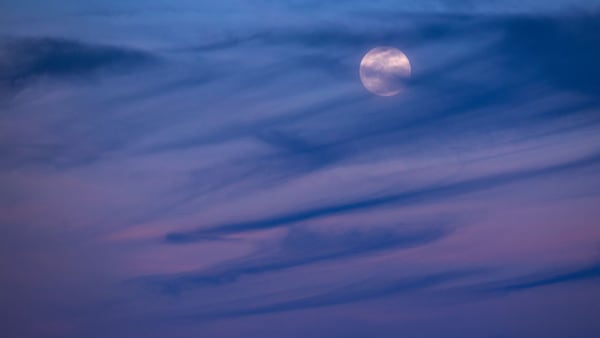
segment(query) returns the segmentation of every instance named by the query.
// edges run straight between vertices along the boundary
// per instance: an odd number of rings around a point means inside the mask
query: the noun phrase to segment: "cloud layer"
[[[0,332],[10,337],[308,337],[486,336],[511,337],[596,337],[600,332],[593,310],[598,301],[598,224],[600,93],[598,18],[593,2],[354,2],[346,7],[334,2],[236,2],[210,3],[149,1],[143,8],[136,2],[62,2],[50,5],[29,1],[2,13],[0,53],[0,225],[1,289],[6,291]],[[375,98],[361,87],[357,68],[363,53],[380,44],[401,48],[411,60],[413,75],[403,96]],[[34,17],[38,25],[23,24]]]

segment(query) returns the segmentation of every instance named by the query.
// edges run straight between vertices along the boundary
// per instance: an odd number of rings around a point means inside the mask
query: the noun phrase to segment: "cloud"
[[[600,279],[600,263],[596,263],[590,265],[562,271],[551,273],[538,274],[521,277],[494,283],[494,286],[487,288],[488,291],[495,292],[510,292],[525,291],[530,289],[556,285],[596,279]]]
[[[166,294],[178,295],[183,291],[192,288],[229,284],[238,281],[242,276],[263,274],[328,261],[344,260],[384,251],[397,250],[427,245],[444,238],[450,234],[450,228],[439,226],[426,226],[421,224],[417,230],[406,230],[404,226],[400,224],[393,227],[378,227],[363,229],[347,229],[340,231],[317,231],[299,227],[290,228],[275,250],[262,250],[253,255],[243,259],[221,264],[217,267],[203,272],[171,276],[156,276],[142,279],[152,285],[158,284]]]
[[[538,177],[545,176],[595,165],[600,164],[600,154],[593,154],[588,156],[568,162],[556,164],[545,167],[514,171],[456,182],[423,187],[415,190],[407,191],[344,203],[304,210],[267,218],[219,225],[188,232],[173,232],[165,235],[165,241],[176,244],[204,240],[205,236],[224,235],[279,227],[322,217],[375,208],[392,204],[400,204],[405,205],[446,199],[461,195]]]
[[[268,314],[307,309],[311,309],[352,303],[394,295],[406,292],[414,292],[442,285],[447,282],[456,281],[483,273],[481,270],[473,269],[471,270],[461,270],[437,273],[421,276],[403,278],[391,281],[366,281],[354,283],[315,295],[300,297],[287,301],[274,302],[270,304],[229,310],[218,312],[210,312],[196,315],[184,316],[197,319],[208,319],[224,317],[236,317]]]
[[[427,302],[451,281],[477,291],[480,284],[462,281],[478,266],[508,265],[507,270],[527,259],[532,265],[553,264],[547,250],[559,239],[566,255],[552,254],[567,263],[588,254],[585,247],[592,239],[597,192],[598,130],[597,24],[593,16],[494,16],[458,15],[445,5],[440,16],[408,15],[386,1],[378,9],[369,2],[342,10],[332,1],[285,12],[223,11],[222,17],[209,10],[152,14],[137,10],[130,16],[73,15],[56,26],[56,18],[25,31],[16,19],[1,24],[23,35],[61,36],[65,38],[10,38],[0,48],[0,83],[11,93],[30,87],[4,109],[0,132],[0,173],[8,206],[0,213],[19,235],[8,237],[7,260],[13,247],[35,256],[27,269],[14,264],[14,272],[41,269],[14,300],[25,305],[49,288],[38,288],[39,280],[51,275],[62,291],[41,310],[21,312],[33,321],[52,313],[75,326],[70,336],[137,336],[139,323],[161,326],[150,335],[174,336],[168,317],[228,318],[354,304],[345,308],[353,319],[359,307],[375,317],[395,316],[379,308],[381,300],[395,294],[426,295],[417,301],[425,322],[436,322],[437,308]],[[413,60],[414,77],[405,95],[385,100],[368,95],[361,86],[356,67],[367,49],[382,43],[403,49]],[[525,291],[547,285],[597,278],[597,267],[503,279],[483,286],[484,292]],[[107,311],[98,304],[114,299],[109,316],[132,331],[102,323],[103,332],[88,335],[75,316],[57,311],[72,303],[71,313],[102,319]],[[65,265],[64,251],[42,245],[49,237],[38,229],[52,229],[75,263]],[[450,214],[462,219],[482,221],[454,232],[446,218],[431,224],[431,218]],[[75,301],[73,294],[89,294],[92,289],[102,294],[88,302]],[[389,307],[413,315],[413,303]],[[159,52],[165,67],[143,67],[155,61]],[[104,266],[97,271],[89,259],[99,259]],[[82,276],[82,282],[71,284],[66,276]],[[125,290],[110,288],[132,278]],[[136,69],[135,76],[109,76]],[[267,328],[255,336],[276,336]],[[73,29],[71,25],[91,28],[84,33]],[[32,336],[47,336],[42,329]]]
[[[55,79],[74,79],[86,77],[104,72],[117,72],[128,71],[143,65],[147,65],[156,60],[152,54],[134,49],[120,47],[91,44],[72,40],[44,37],[46,38],[9,38],[0,42],[0,88],[17,89],[32,81],[44,78]]]
[[[576,15],[556,18],[550,17],[517,17],[504,20],[501,24],[504,28],[505,33],[504,40],[498,47],[512,51],[506,54],[509,59],[507,67],[512,68],[516,71],[528,72],[535,70],[537,76],[550,79],[555,86],[585,93],[600,100],[600,70],[596,63],[600,56],[600,36],[594,33],[600,30],[600,13],[593,12]]]

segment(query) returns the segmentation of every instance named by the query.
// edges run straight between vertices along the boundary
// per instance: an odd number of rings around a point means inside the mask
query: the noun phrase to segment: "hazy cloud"
[[[0,42],[0,88],[11,89],[18,89],[30,81],[46,78],[69,78],[76,79],[98,74],[102,71],[107,72],[124,72],[155,61],[155,57],[149,53],[133,49],[111,46],[98,45],[58,38],[35,38],[9,38]]]
[[[598,302],[592,283],[598,278],[598,264],[578,265],[594,255],[598,237],[600,144],[598,15],[590,1],[354,1],[343,5],[335,1],[146,1],[43,2],[28,0],[10,5],[0,13],[0,94],[11,99],[0,102],[0,226],[6,229],[2,248],[2,287],[13,291],[0,308],[6,315],[0,331],[16,337],[221,337],[346,337],[350,334],[393,338],[398,335],[480,337],[484,336],[597,337],[599,328],[591,310]],[[371,96],[362,86],[357,72],[360,59],[370,48],[388,44],[403,50],[412,62],[413,76],[403,95],[387,98]],[[520,319],[506,326],[506,312]],[[466,329],[465,320],[477,323]]]
[[[159,276],[147,278],[152,284],[158,283],[164,292],[170,294],[178,294],[188,288],[224,284],[236,282],[242,276],[268,273],[325,261],[346,259],[388,250],[397,250],[425,245],[441,239],[449,235],[450,231],[446,227],[439,226],[435,227],[420,225],[425,229],[411,230],[405,230],[400,223],[394,227],[376,227],[363,230],[355,228],[342,231],[326,232],[317,231],[296,227],[289,229],[276,250],[263,250],[248,258],[224,264],[208,271],[178,276]]]

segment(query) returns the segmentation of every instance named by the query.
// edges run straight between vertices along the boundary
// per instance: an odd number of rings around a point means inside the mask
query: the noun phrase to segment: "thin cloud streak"
[[[521,292],[531,289],[578,282],[599,279],[600,277],[600,263],[594,264],[582,267],[578,267],[569,271],[565,271],[527,276],[506,281],[496,282],[491,284],[500,284],[500,285],[487,288],[488,292],[499,293]]]
[[[323,262],[350,260],[367,255],[390,251],[397,251],[427,245],[443,239],[452,234],[451,230],[443,226],[428,226],[424,229],[408,231],[402,229],[402,224],[392,228],[376,228],[364,230],[352,229],[338,233],[321,233],[300,228],[292,228],[281,241],[279,249],[273,252],[260,252],[248,258],[221,264],[217,267],[203,272],[171,276],[155,276],[142,278],[142,282],[147,282],[151,285],[159,285],[162,292],[172,295],[179,295],[185,290],[207,286],[223,285],[236,282],[243,276],[265,274]]]
[[[271,313],[277,313],[300,310],[310,309],[347,304],[394,295],[407,292],[413,292],[439,286],[445,283],[468,278],[483,273],[479,270],[467,270],[463,271],[452,271],[417,277],[407,278],[397,280],[390,282],[365,282],[348,285],[338,289],[313,296],[305,297],[258,307],[225,311],[218,313],[210,313],[188,316],[184,316],[183,318],[206,320],[216,318],[228,318],[246,316],[263,315]]]
[[[391,204],[400,204],[405,205],[430,202],[501,186],[507,184],[534,178],[597,165],[600,161],[600,154],[595,154],[569,162],[546,167],[505,173],[442,185],[438,185],[395,194],[308,210],[255,221],[226,224],[196,231],[177,233],[169,233],[164,237],[167,242],[178,244],[204,240],[204,236],[221,235],[239,233],[264,229],[268,229],[326,216],[345,213],[379,207]]]

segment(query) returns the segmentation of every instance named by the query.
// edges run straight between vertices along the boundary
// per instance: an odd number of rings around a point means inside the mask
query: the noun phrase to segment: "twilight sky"
[[[373,0],[369,1],[279,0],[120,0],[0,0],[0,336],[8,338],[152,338],[157,337],[256,338],[482,338],[600,338],[600,3],[596,0]],[[380,45],[401,49],[412,61],[412,76],[401,95],[380,98],[364,90],[357,68],[364,53]]]

